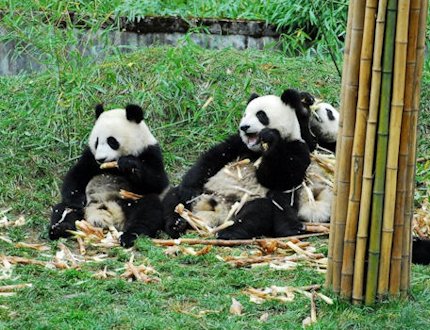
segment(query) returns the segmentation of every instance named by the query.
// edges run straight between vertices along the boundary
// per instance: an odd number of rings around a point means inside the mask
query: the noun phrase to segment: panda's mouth
[[[246,133],[245,135],[246,137],[248,146],[254,146],[258,144],[259,144],[260,140],[259,135],[258,133]]]

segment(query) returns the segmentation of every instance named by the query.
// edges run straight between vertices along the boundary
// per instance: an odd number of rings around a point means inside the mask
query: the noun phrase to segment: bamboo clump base
[[[348,15],[340,105],[340,120],[337,147],[335,182],[328,256],[328,268],[325,285],[346,299],[369,305],[389,294],[393,296],[406,295],[410,285],[411,223],[415,173],[417,120],[424,53],[428,0],[351,0]]]

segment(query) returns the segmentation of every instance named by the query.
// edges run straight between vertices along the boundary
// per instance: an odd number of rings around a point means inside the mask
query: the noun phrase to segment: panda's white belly
[[[121,189],[128,190],[130,189],[127,181],[121,177],[107,174],[102,174],[94,177],[87,185],[86,190],[87,204],[85,208],[85,220],[97,227],[107,228],[113,226],[118,230],[123,230],[124,225],[126,218],[121,206],[120,206],[119,202],[121,198],[119,192]]]
[[[208,181],[204,186],[204,193],[193,200],[192,207],[193,213],[204,221],[209,227],[215,227],[220,225],[227,221],[231,209],[234,204],[241,201],[246,202],[258,198],[265,197],[268,189],[258,183],[256,176],[256,169],[255,164],[246,160],[229,163],[213,176]]]

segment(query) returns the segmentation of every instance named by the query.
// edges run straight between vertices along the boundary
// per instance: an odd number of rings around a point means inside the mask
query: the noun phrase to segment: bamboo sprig
[[[374,50],[372,68],[371,90],[366,132],[366,142],[364,158],[363,178],[357,234],[357,240],[355,254],[355,260],[353,282],[353,302],[360,303],[363,299],[363,295],[365,262],[368,233],[369,216],[371,204],[371,193],[373,182],[373,165],[375,144],[370,142],[375,140],[377,123],[379,108],[381,77],[381,65],[386,14],[387,4],[387,0],[381,0],[379,1],[375,32]]]
[[[344,102],[342,109],[343,113],[343,123],[341,148],[337,150],[337,158],[336,162],[338,162],[336,209],[334,225],[336,226],[335,231],[333,255],[333,288],[334,292],[340,292],[341,272],[343,253],[343,244],[345,228],[348,196],[349,196],[351,155],[355,122],[355,115],[358,87],[358,78],[360,63],[360,56],[362,43],[365,7],[366,0],[356,0],[354,4],[354,11],[351,35],[351,44],[350,55],[346,80]]]
[[[400,288],[402,295],[406,295],[410,285],[411,231],[411,227],[413,200],[413,195],[415,184],[416,147],[417,135],[417,125],[420,95],[420,89],[424,60],[424,56],[426,36],[426,27],[428,8],[428,0],[423,0],[421,4],[421,9],[420,14],[417,45],[415,79],[414,85],[413,108],[411,119],[411,124],[409,152],[407,176],[407,188],[405,208],[405,229],[404,229],[401,278]]]
[[[340,108],[339,125],[337,139],[337,147],[339,151],[341,148],[342,137],[343,123],[343,117],[344,117],[342,109],[343,108],[345,91],[347,73],[348,69],[349,57],[350,52],[351,36],[353,18],[354,10],[354,1],[350,1],[349,5],[348,14],[346,37],[344,51],[344,56],[342,74],[341,89]],[[329,238],[328,260],[328,264],[325,282],[325,287],[329,287],[332,285],[333,257],[333,250],[335,238],[335,225],[334,221],[336,209],[336,204],[337,188],[336,183],[333,188],[333,200],[331,214],[331,224]],[[338,162],[336,162],[335,169],[335,183],[337,182],[338,174]]]
[[[396,202],[394,218],[394,228],[393,241],[390,266],[389,291],[391,295],[396,296],[400,293],[401,262],[403,247],[403,231],[407,229],[404,227],[405,209],[406,187],[406,180],[407,164],[409,152],[409,139],[411,127],[411,113],[413,105],[413,93],[415,77],[417,39],[418,33],[421,0],[412,0],[410,6],[408,42],[404,100],[404,109],[402,117],[402,127],[400,139],[400,145],[398,167],[396,197]]]
[[[364,23],[363,38],[361,52],[359,78],[359,84],[357,106],[357,111],[352,152],[352,159],[349,200],[347,211],[342,267],[341,288],[341,296],[348,299],[352,297],[352,282],[354,267],[354,259],[358,218],[361,193],[361,188],[363,165],[364,152],[366,129],[366,124],[369,107],[370,87],[371,69],[375,28],[375,18],[378,0],[367,0],[366,5]]]
[[[387,161],[386,170],[382,231],[381,244],[381,253],[379,266],[378,285],[378,295],[383,296],[388,293],[388,288],[391,256],[392,242],[394,227],[394,217],[396,201],[397,174],[398,168],[398,160],[400,141],[402,117],[404,104],[404,98],[407,50],[410,0],[399,0],[398,5],[398,10],[396,27],[395,46],[394,69],[393,76],[392,97],[391,103]]]
[[[387,18],[384,42],[384,50],[382,66],[382,77],[380,103],[378,122],[378,132],[376,152],[375,175],[373,191],[369,245],[368,252],[368,263],[365,302],[368,306],[375,302],[377,288],[378,272],[380,252],[381,230],[382,226],[384,193],[386,168],[390,110],[392,83],[394,44],[396,26],[397,0],[389,0],[387,7]]]

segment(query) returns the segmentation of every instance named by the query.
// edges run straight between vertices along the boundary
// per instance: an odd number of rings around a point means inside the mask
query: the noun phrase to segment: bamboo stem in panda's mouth
[[[100,169],[109,169],[118,168],[118,164],[117,161],[113,161],[109,162],[103,163],[100,165]]]

